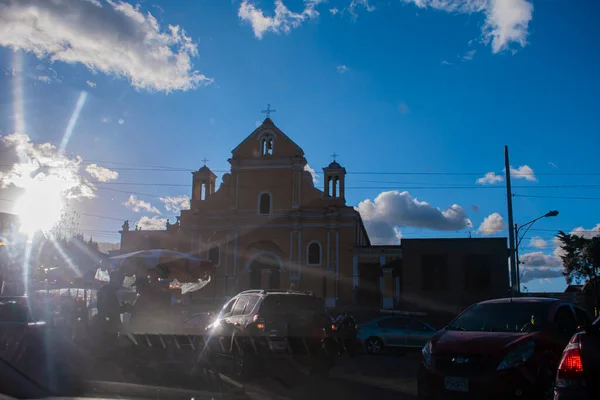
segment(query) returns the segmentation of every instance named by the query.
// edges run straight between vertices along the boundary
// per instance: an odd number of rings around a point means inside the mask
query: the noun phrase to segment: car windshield
[[[302,311],[311,311],[319,313],[324,313],[324,304],[323,300],[315,296],[301,295],[268,295],[265,299],[260,308],[261,313],[287,312]]]
[[[513,302],[509,303],[488,303],[478,304],[470,308],[455,319],[447,328],[449,330],[472,331],[507,332],[535,332],[541,330],[547,318],[549,309],[549,304],[545,303],[534,303]]]

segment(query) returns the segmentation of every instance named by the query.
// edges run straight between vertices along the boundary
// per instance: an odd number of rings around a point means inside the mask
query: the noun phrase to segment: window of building
[[[320,265],[321,263],[321,247],[319,243],[317,242],[313,242],[308,245],[307,256],[307,264],[312,265]]]
[[[426,291],[437,291],[446,290],[447,286],[447,260],[445,255],[423,255],[421,261],[422,289]]]
[[[218,265],[219,263],[220,251],[219,246],[215,246],[209,249],[208,258],[214,265]]]
[[[465,263],[465,288],[470,291],[484,291],[490,289],[491,285],[491,273],[490,266],[492,262],[491,257],[487,255],[469,255],[465,257],[464,265]]]
[[[259,213],[262,214],[270,214],[271,210],[271,195],[268,193],[263,193],[260,195],[259,202]]]
[[[266,155],[272,155],[273,153],[273,138],[271,135],[267,135],[262,138],[261,143],[261,155],[265,156]]]

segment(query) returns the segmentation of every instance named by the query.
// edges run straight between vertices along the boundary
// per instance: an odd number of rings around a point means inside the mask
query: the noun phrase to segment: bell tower
[[[206,161],[209,161],[205,159],[203,160],[205,165],[198,170],[199,171],[192,172],[193,177],[192,194],[192,200],[196,201],[205,200],[211,195],[215,192],[216,180],[217,176],[206,166]]]
[[[323,168],[324,180],[324,197],[337,198],[345,199],[345,180],[346,170],[335,160],[337,156],[335,153],[331,156],[335,159],[331,162],[327,168]]]

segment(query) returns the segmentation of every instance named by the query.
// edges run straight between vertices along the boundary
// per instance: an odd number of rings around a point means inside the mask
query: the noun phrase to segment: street
[[[282,368],[267,377],[243,382],[247,395],[252,399],[310,399],[333,398],[363,399],[367,398],[388,399],[416,399],[416,376],[419,363],[419,353],[409,353],[405,355],[400,354],[384,355],[361,355],[352,359],[344,355],[338,361],[337,365],[331,370],[326,378],[320,378],[309,376],[299,368]]]

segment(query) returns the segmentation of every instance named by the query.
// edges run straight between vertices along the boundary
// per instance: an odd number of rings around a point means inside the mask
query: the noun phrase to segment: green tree
[[[563,274],[568,284],[587,284],[591,293],[595,310],[600,310],[600,236],[588,238],[573,234],[567,234],[560,230],[557,237],[561,243],[563,254],[559,257],[562,259],[564,268]]]

